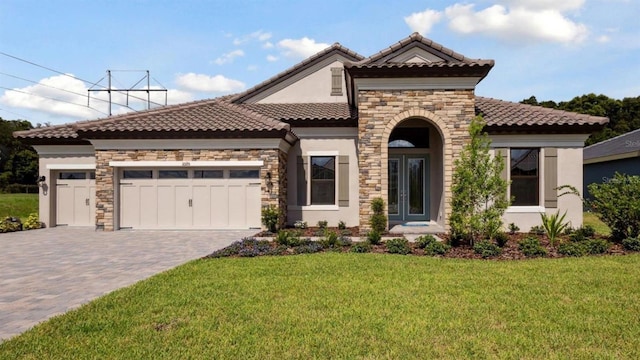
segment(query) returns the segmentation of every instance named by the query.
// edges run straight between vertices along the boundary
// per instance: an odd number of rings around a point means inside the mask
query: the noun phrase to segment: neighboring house
[[[425,220],[448,228],[454,162],[468,138],[468,124],[477,114],[485,118],[495,152],[508,163],[503,176],[512,182],[508,193],[515,200],[504,216],[506,223],[514,222],[524,230],[540,223],[540,212],[568,211],[568,218],[575,227],[583,222],[581,200],[569,197],[557,198],[557,185],[569,184],[582,189],[582,152],[585,138],[606,123],[607,119],[475,96],[475,86],[488,75],[495,61],[468,58],[414,33],[399,42],[367,58],[336,44],[243,93],[89,121],[18,132],[14,135],[33,145],[40,155],[40,175],[45,177],[40,195],[40,218],[48,225],[89,225],[109,231],[123,228],[146,229],[224,229],[261,227],[261,208],[271,205],[278,206],[287,225],[303,219],[311,226],[324,219],[333,227],[340,221],[367,231],[372,198],[382,197],[387,205],[390,224]]]
[[[638,129],[584,148],[584,193],[586,198],[590,198],[587,186],[593,183],[603,183],[612,178],[616,172],[629,175],[640,175],[640,129]]]

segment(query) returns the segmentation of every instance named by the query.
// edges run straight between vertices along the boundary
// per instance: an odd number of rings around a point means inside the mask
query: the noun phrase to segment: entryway
[[[388,214],[390,222],[411,222],[426,221],[430,219],[429,198],[429,155],[425,154],[394,154],[390,152],[388,162]]]
[[[81,226],[90,226],[94,225],[95,208],[95,171],[80,171],[63,171],[59,172],[56,180],[56,225]]]

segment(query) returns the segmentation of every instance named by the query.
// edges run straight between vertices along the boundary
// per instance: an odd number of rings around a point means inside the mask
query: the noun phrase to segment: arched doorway
[[[419,118],[408,118],[397,124],[390,133],[387,145],[388,149],[387,181],[388,187],[387,195],[388,213],[390,225],[417,222],[440,222],[443,204],[443,183],[442,138],[437,128],[425,119]]]

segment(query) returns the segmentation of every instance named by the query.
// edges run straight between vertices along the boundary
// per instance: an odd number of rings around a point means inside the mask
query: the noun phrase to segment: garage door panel
[[[230,215],[228,211],[229,203],[229,193],[226,185],[212,185],[210,188],[212,206],[211,209],[211,226],[214,228],[229,228],[229,217]]]
[[[95,181],[87,179],[58,179],[56,186],[56,225],[83,226],[88,226],[93,225],[95,213]]]
[[[157,227],[158,223],[158,205],[157,190],[156,186],[150,185],[139,185],[139,191],[140,213],[139,217],[140,219],[139,226],[145,228],[153,228]]]
[[[175,187],[175,226],[178,228],[188,228],[192,227],[192,205],[193,201],[192,196],[192,189],[190,185],[179,185]]]
[[[210,186],[202,184],[198,185],[194,185],[192,189],[193,191],[193,224],[195,227],[206,228],[211,226],[212,222],[212,195],[210,190]]]
[[[67,225],[72,224],[73,220],[73,206],[75,202],[74,197],[74,192],[73,187],[66,185],[60,185],[56,187],[57,193],[57,208],[56,206],[57,214],[57,221],[56,221],[58,225]]]
[[[125,185],[121,185],[120,193],[121,195],[120,207],[121,217],[121,227],[134,227],[140,225],[140,194],[138,186]]]
[[[261,201],[255,199],[261,199],[261,186],[258,184],[250,184],[245,187],[246,193],[246,205],[245,209],[246,219],[246,227],[259,228],[261,225]]]
[[[171,227],[175,226],[176,203],[174,186],[168,185],[157,185],[157,201],[158,207],[160,211],[158,211],[158,227]]]
[[[84,186],[73,186],[73,201],[74,205],[73,210],[73,219],[72,224],[89,224],[89,186],[88,185]]]

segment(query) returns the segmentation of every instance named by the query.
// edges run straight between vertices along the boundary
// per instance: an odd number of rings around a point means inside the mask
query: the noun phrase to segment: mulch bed
[[[500,255],[487,258],[486,260],[520,260],[529,259],[519,249],[519,242],[529,236],[534,236],[538,238],[542,246],[547,252],[546,258],[561,258],[566,256],[558,253],[557,246],[551,246],[548,239],[545,235],[535,235],[527,233],[509,234],[509,240],[502,249],[502,253]],[[481,255],[476,253],[470,245],[462,245],[460,246],[452,247],[446,254],[438,257],[446,258],[469,259],[484,259]],[[316,227],[310,227],[306,229],[289,229],[296,230],[301,238],[320,237],[324,236],[326,230]],[[353,227],[345,229],[329,228],[327,229],[348,237],[355,237],[359,236],[363,242],[367,237],[360,235],[358,227]],[[610,243],[611,245],[608,251],[604,255],[624,255],[632,252],[625,250],[620,243]],[[350,252],[353,245],[349,245],[341,247],[320,250],[324,252]],[[386,246],[383,242],[382,244],[371,246],[371,253],[388,253]],[[425,256],[424,251],[418,248],[416,243],[409,243],[412,249],[411,255],[420,256]],[[275,235],[267,232],[261,232],[255,236],[268,238]],[[402,234],[383,234],[383,240],[393,237],[402,237]],[[558,244],[562,242],[569,241],[567,236],[562,236],[557,241]],[[447,242],[449,237],[445,234],[437,234],[437,236]],[[283,255],[295,254],[294,249],[288,249]],[[603,236],[596,236],[596,238],[608,240],[608,238]],[[273,243],[274,249],[278,244]]]

